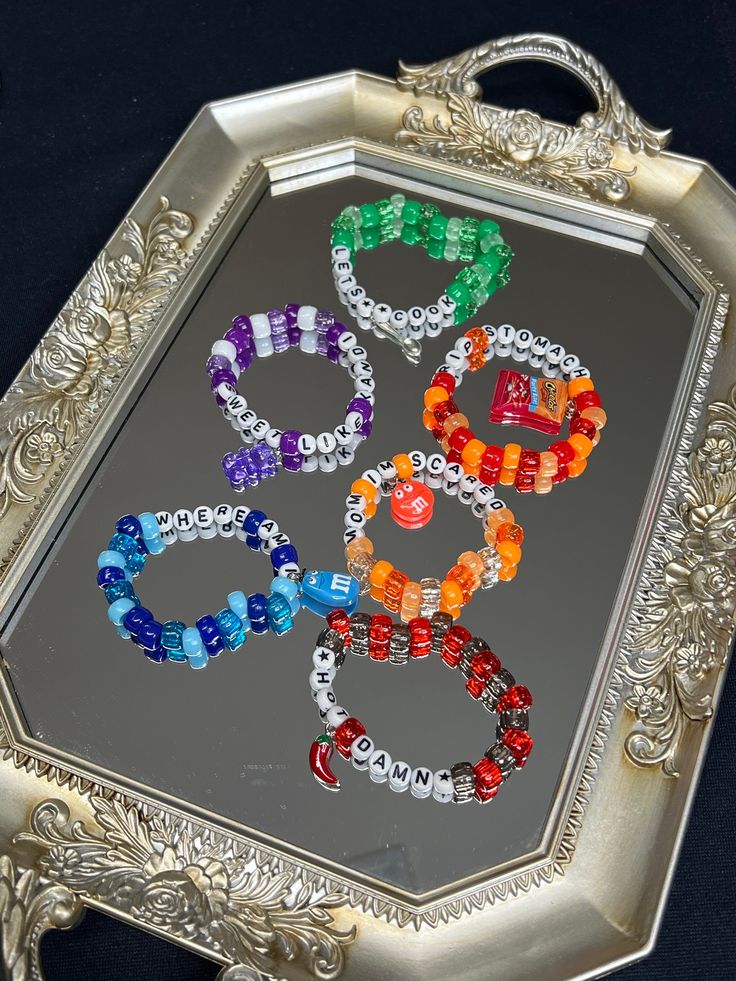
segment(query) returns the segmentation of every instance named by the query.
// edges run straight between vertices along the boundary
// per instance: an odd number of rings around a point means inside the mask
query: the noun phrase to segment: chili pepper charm
[[[317,737],[311,745],[309,756],[309,762],[312,773],[318,783],[326,789],[333,791],[340,791],[340,782],[331,770],[329,765],[334,752],[334,744],[331,736],[325,733]]]

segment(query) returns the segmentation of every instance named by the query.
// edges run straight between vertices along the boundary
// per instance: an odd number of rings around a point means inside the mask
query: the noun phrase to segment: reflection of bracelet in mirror
[[[348,569],[359,582],[362,594],[367,592],[390,612],[399,614],[404,623],[419,615],[428,616],[439,610],[457,617],[478,588],[491,588],[498,580],[509,581],[515,577],[521,557],[524,534],[511,512],[489,487],[481,485],[477,477],[465,474],[457,463],[448,463],[439,452],[427,458],[420,450],[406,454],[399,454],[379,464],[375,470],[367,470],[352,485],[346,504],[344,543]],[[443,580],[426,578],[416,583],[386,560],[375,560],[373,543],[365,534],[364,525],[375,513],[381,497],[392,497],[392,517],[403,528],[420,528],[429,522],[433,512],[433,491],[440,487],[448,496],[455,496],[482,520],[487,548],[463,552]]]
[[[497,328],[490,326],[472,328],[460,338],[435,373],[424,397],[424,424],[441,445],[448,461],[458,464],[465,473],[475,476],[485,487],[500,484],[514,487],[520,493],[549,493],[555,484],[580,475],[587,467],[587,458],[598,441],[607,418],[587,368],[581,366],[579,358],[545,338],[507,324]],[[512,358],[542,372],[543,379],[511,372],[501,373],[499,381],[504,387],[500,400],[506,408],[491,411],[491,421],[504,421],[504,412],[511,408],[516,422],[525,415],[532,420],[524,424],[539,429],[546,424],[548,433],[555,431],[552,419],[559,412],[558,432],[563,414],[569,417],[569,437],[552,443],[545,452],[524,448],[519,444],[487,445],[475,436],[454,398],[455,389],[460,385],[465,371],[477,371],[496,356]],[[498,388],[494,406],[499,399]]]
[[[380,337],[388,337],[400,345],[408,359],[416,363],[421,355],[420,341],[424,336],[437,337],[444,328],[460,324],[475,314],[496,290],[508,281],[508,268],[513,254],[499,233],[499,225],[488,219],[481,221],[471,217],[446,219],[434,203],[408,200],[400,193],[371,204],[346,207],[332,224],[332,267],[337,291],[342,302],[363,329],[371,329]],[[431,258],[468,263],[436,302],[426,307],[418,305],[405,310],[391,308],[387,303],[372,300],[354,276],[354,256],[359,249],[370,249],[393,240],[409,245],[421,244]]]
[[[372,427],[375,382],[365,349],[357,343],[357,338],[335,319],[333,314],[313,307],[288,304],[285,308],[247,316],[237,316],[223,339],[215,342],[206,366],[214,396],[225,417],[240,434],[245,446],[224,456],[221,464],[233,490],[240,492],[275,474],[280,469],[309,472],[316,470],[330,472],[353,461],[355,448],[370,435]],[[355,397],[348,402],[344,420],[330,432],[325,431],[316,436],[293,429],[284,431],[273,427],[265,418],[259,417],[236,388],[240,374],[250,366],[254,356],[264,358],[287,351],[293,347],[307,354],[319,353],[334,363],[347,368],[354,385]]]
[[[107,549],[99,554],[97,581],[109,604],[108,616],[122,638],[132,640],[152,662],[188,662],[192,668],[205,668],[210,657],[216,657],[225,649],[236,652],[245,642],[247,633],[261,634],[270,631],[280,636],[292,628],[294,616],[303,605],[321,616],[338,607],[353,610],[358,600],[358,584],[346,574],[323,572],[301,573],[296,549],[274,521],[258,510],[224,504],[216,507],[199,506],[191,510],[125,515],[119,519]],[[143,570],[148,555],[160,553],[175,542],[236,536],[254,551],[261,551],[270,558],[274,574],[269,594],[232,592],[227,596],[227,606],[214,615],[203,615],[192,628],[177,620],[157,621],[138,599],[131,581]]]
[[[453,625],[451,616],[438,612],[430,618],[414,618],[408,624],[394,623],[388,615],[347,614],[339,609],[327,616],[328,626],[322,631],[313,654],[310,687],[326,732],[313,742],[310,752],[310,767],[317,782],[327,789],[340,790],[340,782],[329,765],[335,749],[358,770],[367,770],[374,783],[387,783],[394,792],[410,791],[417,798],[431,797],[441,803],[489,802],[514,770],[524,767],[534,744],[528,733],[528,712],[533,700],[526,686],[518,685],[486,643],[459,625]],[[481,702],[488,711],[499,715],[495,741],[475,764],[461,762],[435,772],[424,766],[413,767],[404,761],[394,761],[388,751],[378,748],[362,723],[339,704],[332,686],[337,672],[349,653],[399,665],[436,655],[450,668],[459,668],[466,679],[466,689],[472,698]]]

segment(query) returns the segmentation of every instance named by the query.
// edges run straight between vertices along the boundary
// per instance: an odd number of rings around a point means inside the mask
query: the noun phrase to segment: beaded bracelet
[[[270,630],[279,636],[292,629],[294,616],[303,606],[322,616],[337,608],[354,609],[358,601],[358,584],[349,576],[338,573],[301,571],[296,550],[290,540],[263,511],[224,504],[216,507],[198,506],[192,511],[181,509],[172,514],[165,511],[122,516],[107,549],[99,554],[97,581],[109,604],[108,616],[122,638],[132,640],[152,662],[188,662],[192,668],[201,669],[224,649],[235,651],[245,643],[247,633],[262,634]],[[192,628],[177,620],[157,621],[141,603],[133,588],[132,581],[143,570],[148,554],[158,554],[177,541],[192,541],[198,538],[209,539],[217,535],[227,538],[235,536],[255,551],[261,551],[270,558],[274,574],[269,595],[232,591],[227,598],[227,606],[214,615],[203,615]]]
[[[515,769],[523,769],[534,745],[528,733],[528,710],[533,701],[529,690],[516,682],[482,638],[474,637],[447,614],[436,613],[429,619],[416,617],[407,625],[394,623],[387,615],[347,614],[339,609],[327,616],[328,626],[321,632],[314,651],[310,685],[325,732],[312,743],[309,758],[311,771],[319,784],[329,790],[340,790],[340,782],[329,766],[335,749],[358,770],[368,770],[372,782],[387,783],[395,793],[409,789],[416,798],[432,797],[442,803],[489,802]],[[331,685],[348,652],[400,665],[434,654],[450,668],[459,668],[466,679],[466,689],[472,698],[481,702],[488,711],[499,715],[495,741],[477,763],[461,762],[435,772],[424,766],[412,767],[404,761],[394,761],[388,751],[378,748],[367,734],[365,726],[340,705]]]
[[[490,326],[472,328],[459,339],[435,373],[424,397],[424,425],[437,439],[450,462],[458,463],[465,473],[476,476],[483,485],[491,487],[498,483],[514,487],[520,493],[549,493],[554,485],[578,476],[585,470],[589,454],[598,442],[607,417],[588,371],[575,354],[567,354],[561,345],[552,343],[545,337],[533,335],[529,330],[504,325],[497,328]],[[567,382],[569,437],[552,443],[545,452],[523,448],[519,443],[508,443],[504,446],[487,445],[475,437],[453,396],[465,371],[477,371],[494,357],[511,357],[518,362],[525,362],[548,378],[561,378]]]
[[[461,324],[476,312],[509,278],[508,267],[514,254],[500,235],[498,224],[488,219],[483,221],[470,217],[446,219],[434,203],[408,200],[400,193],[371,204],[346,207],[332,224],[332,265],[336,288],[341,301],[363,329],[368,329],[399,344],[410,361],[417,363],[421,355],[420,338],[438,336],[445,327]],[[397,239],[408,245],[421,244],[431,258],[469,263],[434,304],[394,310],[387,304],[373,301],[355,279],[353,268],[354,255],[360,248],[369,249]]]
[[[221,464],[233,490],[240,492],[275,474],[279,470],[312,472],[317,469],[330,472],[353,461],[355,448],[370,435],[372,427],[375,382],[365,348],[358,344],[356,336],[335,320],[334,315],[311,306],[288,305],[282,309],[235,318],[224,338],[215,342],[206,366],[215,398],[224,415],[246,444],[256,443],[225,455]],[[331,432],[325,431],[316,436],[293,429],[285,431],[276,428],[249,408],[246,399],[237,392],[236,385],[241,372],[247,370],[255,356],[262,358],[287,351],[293,346],[308,354],[320,353],[334,363],[346,367],[354,383],[355,397],[347,404],[345,420]]]
[[[478,587],[485,589],[493,587],[499,580],[509,581],[515,577],[521,557],[524,534],[511,512],[489,487],[481,485],[477,477],[464,475],[458,463],[449,462],[439,453],[427,457],[419,450],[406,454],[399,454],[379,464],[375,470],[367,470],[352,485],[346,504],[344,543],[348,569],[359,583],[361,593],[368,593],[391,613],[399,613],[404,623],[419,615],[425,617],[441,610],[457,618]],[[439,488],[471,508],[474,515],[483,521],[486,547],[462,553],[443,581],[427,577],[416,583],[386,560],[375,560],[373,544],[364,531],[365,522],[374,515],[381,497],[392,496],[392,513],[405,508],[409,512],[418,510],[414,502],[420,497],[423,503],[419,510],[431,516],[431,507],[425,502],[432,497],[432,488]],[[422,517],[416,527],[420,527],[430,519]]]

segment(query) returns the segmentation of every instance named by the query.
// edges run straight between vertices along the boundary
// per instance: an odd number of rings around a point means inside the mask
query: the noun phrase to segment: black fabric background
[[[0,238],[0,390],[5,390],[136,195],[202,102],[353,67],[393,75],[399,57],[411,63],[429,62],[502,34],[539,30],[566,35],[599,57],[643,116],[658,127],[674,126],[673,150],[708,159],[735,184],[733,98],[736,87],[736,7],[724,0],[645,2],[515,0],[510,3],[367,2],[299,4],[176,0],[105,2],[6,0],[0,18],[0,191],[2,231]],[[619,974],[623,981],[733,980],[736,976],[735,831],[736,676],[731,671],[656,952],[650,959]],[[49,981],[145,980],[196,981],[215,978],[216,966],[98,914],[90,913],[76,932],[49,935],[42,945]],[[485,89],[493,101],[513,107],[522,105],[570,122],[590,104],[587,94],[565,74],[543,66],[512,66],[485,77]]]

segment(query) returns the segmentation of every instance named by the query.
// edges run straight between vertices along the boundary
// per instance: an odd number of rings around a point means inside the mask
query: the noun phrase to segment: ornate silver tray
[[[728,301],[736,283],[734,191],[706,164],[665,151],[669,133],[643,122],[596,59],[560,37],[527,35],[500,39],[432,65],[399,68],[396,81],[352,71],[209,105],[198,114],[93,264],[0,404],[0,952],[3,978],[41,978],[37,941],[46,929],[72,927],[86,905],[103,910],[222,962],[222,979],[288,978],[561,979],[596,977],[645,955],[653,946],[733,639],[736,600],[736,355]],[[347,776],[342,794],[326,795],[311,780],[305,754],[316,729],[305,669],[319,623],[305,614],[281,643],[272,638],[202,672],[153,667],[110,634],[93,580],[94,561],[119,513],[233,500],[217,464],[234,439],[211,405],[201,365],[232,315],[297,300],[336,309],[328,258],[328,224],[340,208],[395,188],[437,201],[450,213],[495,216],[516,253],[510,285],[493,298],[483,318],[526,325],[559,338],[586,359],[605,392],[610,422],[589,473],[544,500],[513,499],[527,533],[525,567],[514,586],[475,600],[463,622],[489,639],[504,661],[535,693],[535,755],[497,801],[487,808],[436,808]],[[410,366],[393,344],[367,336],[378,383],[377,428],[346,473],[268,481],[250,495],[289,528],[311,566],[341,568],[342,502],[355,473],[396,452],[431,445],[420,419],[421,393],[447,346],[427,340],[420,366]],[[434,664],[413,673],[352,668],[342,683],[357,714],[375,718],[409,754],[483,751],[489,725]],[[477,76],[498,64],[515,59],[547,60],[576,75],[591,90],[598,107],[571,127],[481,102]],[[262,582],[265,571],[228,542],[165,557],[143,587],[155,608],[207,608],[228,590]],[[276,423],[326,424],[344,383],[325,365],[292,356],[253,370],[248,393]],[[394,304],[436,295],[448,270],[398,246],[369,255],[361,268],[364,284]],[[412,571],[452,560],[474,527],[442,501],[441,518],[409,542],[376,518],[376,537]],[[487,378],[462,391],[475,420],[488,410]]]

